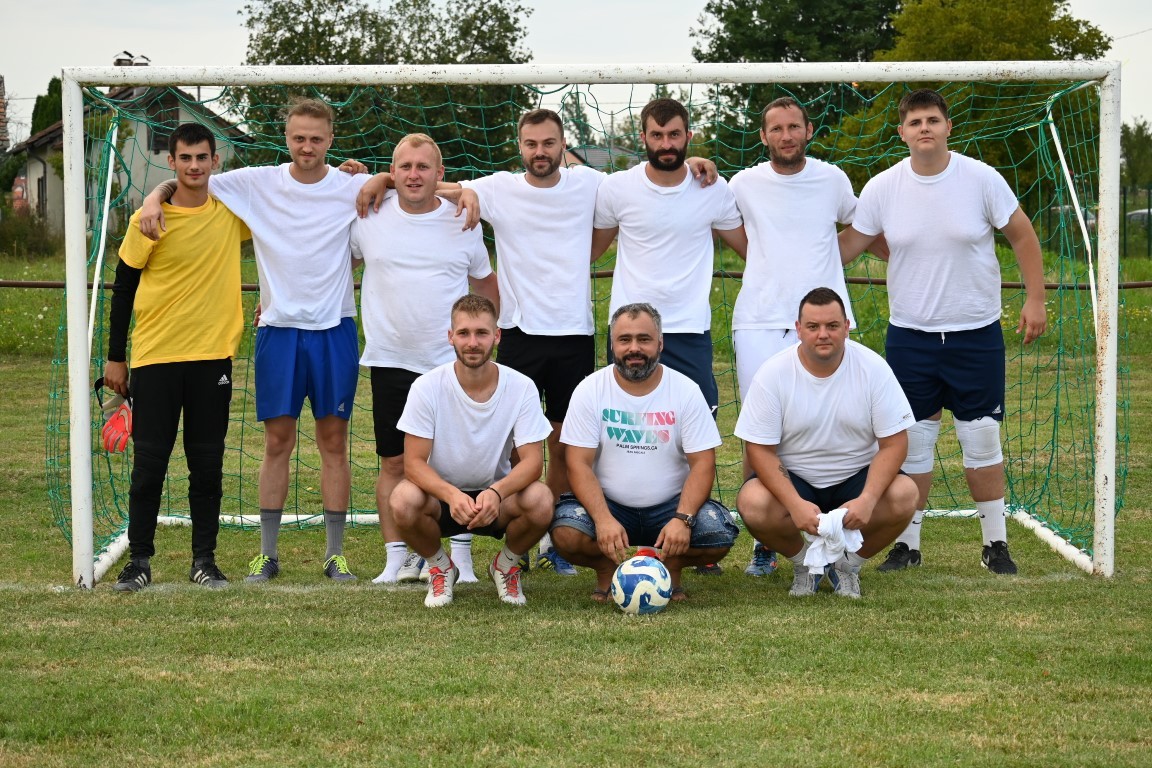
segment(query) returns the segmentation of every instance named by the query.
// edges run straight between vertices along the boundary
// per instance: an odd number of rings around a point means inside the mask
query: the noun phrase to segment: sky
[[[9,103],[9,131],[14,142],[27,138],[35,97],[45,91],[49,80],[67,66],[107,66],[121,50],[148,56],[154,65],[240,65],[246,56],[247,33],[239,13],[246,0],[199,0],[192,5],[171,0],[122,0],[114,4],[77,0],[56,0],[50,19],[37,2],[6,2],[0,10],[0,75],[4,75]],[[706,0],[580,0],[578,15],[569,3],[520,0],[523,5],[536,8],[526,23],[526,44],[539,64],[590,63],[692,63],[691,30],[695,29]],[[1152,3],[1147,0],[1069,0],[1072,14],[1095,24],[1115,39],[1109,57],[1122,62],[1122,118],[1128,123],[1138,116],[1152,121]]]

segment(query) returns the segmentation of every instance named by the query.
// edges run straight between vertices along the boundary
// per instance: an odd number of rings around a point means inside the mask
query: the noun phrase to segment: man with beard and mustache
[[[519,561],[547,530],[552,517],[553,495],[539,479],[543,466],[543,442],[552,429],[539,407],[539,391],[526,376],[489,360],[500,339],[496,307],[483,296],[467,295],[453,303],[448,337],[456,360],[433,369],[414,381],[397,427],[404,432],[404,478],[391,494],[390,506],[397,527],[406,543],[430,564],[426,607],[441,607],[451,603],[458,570],[441,545],[441,537],[470,532],[505,539],[505,545],[488,569],[503,603],[525,605]],[[509,459],[514,448],[520,458],[513,467]]]
[[[747,397],[751,381],[762,364],[778,352],[796,344],[794,309],[807,291],[819,286],[833,287],[845,305],[850,326],[854,325],[837,238],[837,225],[851,223],[857,202],[847,175],[837,167],[804,154],[814,131],[805,109],[790,96],[774,100],[763,109],[760,136],[769,153],[769,161],[741,171],[732,178],[730,187],[744,220],[748,236],[748,251],[742,286],[733,310],[732,329],[738,382],[742,401]],[[746,575],[768,576],[776,569],[776,554],[757,542]],[[751,472],[745,460],[745,478]]]
[[[597,259],[618,234],[619,239],[609,312],[629,303],[646,302],[663,309],[665,324],[663,359],[666,365],[696,382],[713,412],[718,406],[718,390],[713,374],[710,302],[716,234],[743,259],[748,243],[734,197],[724,179],[705,189],[694,183],[684,161],[692,135],[685,106],[672,99],[656,99],[641,110],[641,135],[649,160],[625,172],[610,175],[600,187],[597,199],[592,254]]]
[[[594,329],[589,262],[597,190],[607,174],[586,166],[564,166],[566,149],[562,119],[550,109],[535,109],[522,115],[518,124],[518,145],[524,173],[500,172],[462,183],[461,206],[479,213],[493,228],[497,255],[502,340],[497,353],[497,361],[531,377],[542,395],[545,414],[554,429],[547,442],[548,463],[546,481],[556,498],[570,490],[565,467],[564,448],[558,438],[574,387],[595,369]],[[563,575],[575,575],[576,570],[552,549],[548,535],[541,542],[537,565]],[[687,164],[703,186],[713,183],[717,176],[714,162],[690,157]],[[384,176],[366,184],[362,195],[365,205],[396,180]]]
[[[660,549],[673,583],[673,601],[686,599],[680,578],[683,568],[717,562],[727,554],[739,532],[728,509],[709,497],[715,472],[715,448],[721,444],[720,433],[698,386],[687,377],[660,363],[663,344],[660,313],[647,303],[632,303],[619,307],[612,316],[610,332],[614,362],[582,381],[574,392],[562,433],[574,498],[560,499],[552,526],[553,545],[568,561],[595,569],[598,581],[592,599],[607,603],[612,573],[633,547]]]
[[[450,309],[455,298],[472,290],[495,303],[499,302],[497,285],[479,229],[462,230],[454,216],[456,208],[436,195],[444,170],[440,149],[428,135],[416,133],[401,138],[394,150],[390,172],[396,188],[377,212],[353,223],[351,242],[352,255],[364,263],[361,303],[365,342],[360,364],[370,369],[374,431],[380,466],[376,487],[377,507],[386,548],[386,566],[374,583],[389,583],[418,578],[421,558],[408,552],[393,522],[389,502],[392,492],[405,475],[405,435],[397,425],[412,383],[423,374],[454,359],[444,334],[450,330]],[[470,557],[470,538],[453,539],[454,555],[463,581],[476,581]]]

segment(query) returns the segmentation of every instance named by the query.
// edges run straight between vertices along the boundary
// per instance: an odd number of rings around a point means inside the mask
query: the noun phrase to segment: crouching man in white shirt
[[[404,478],[391,494],[390,507],[401,538],[430,565],[426,607],[439,607],[451,604],[458,571],[441,545],[441,538],[468,532],[505,539],[505,545],[488,569],[501,600],[512,605],[525,605],[519,560],[547,531],[552,518],[553,495],[539,479],[543,466],[543,442],[552,430],[539,405],[539,392],[529,378],[489,359],[500,338],[495,305],[483,296],[466,295],[454,303],[449,338],[457,359],[427,372],[414,382],[397,426],[404,434]],[[509,459],[514,447],[520,459],[514,468]]]
[[[553,545],[570,562],[595,569],[598,578],[593,600],[607,603],[612,572],[634,546],[659,548],[673,583],[672,600],[686,599],[680,577],[684,567],[716,563],[726,555],[739,532],[726,507],[709,498],[715,471],[715,449],[722,440],[700,388],[688,377],[659,363],[663,344],[660,313],[648,303],[622,305],[612,316],[610,330],[614,363],[587,377],[575,390],[562,431],[573,496],[561,496],[552,530]]]
[[[909,403],[887,363],[870,349],[848,339],[849,327],[844,304],[836,291],[823,287],[812,290],[801,300],[796,328],[799,344],[768,359],[755,375],[734,431],[743,441],[754,473],[737,496],[737,509],[751,535],[793,562],[794,580],[789,594],[798,598],[815,594],[825,574],[839,596],[860,598],[859,570],[865,561],[891,543],[914,516],[917,492],[915,483],[899,469],[907,454],[907,430],[915,421]],[[818,536],[822,514],[843,509],[842,529],[860,531],[864,542],[857,552],[848,551],[821,572],[812,573],[804,561],[810,544],[803,534]]]

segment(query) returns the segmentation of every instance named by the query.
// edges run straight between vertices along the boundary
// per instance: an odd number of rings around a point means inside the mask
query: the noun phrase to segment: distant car
[[[1130,227],[1131,226],[1147,227],[1152,214],[1152,208],[1140,209],[1130,211],[1124,215]]]
[[[1051,214],[1062,217],[1067,217],[1072,223],[1076,223],[1076,210],[1074,206],[1068,205],[1061,205],[1059,206],[1053,206],[1048,210]],[[1089,231],[1095,231],[1097,222],[1095,213],[1092,209],[1085,208],[1083,211],[1085,225]]]

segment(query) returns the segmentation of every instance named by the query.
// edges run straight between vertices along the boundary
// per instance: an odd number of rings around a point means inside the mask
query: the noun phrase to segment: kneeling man
[[[659,363],[663,345],[660,314],[650,304],[638,303],[621,306],[612,316],[610,331],[614,363],[582,380],[573,395],[561,434],[573,496],[565,494],[558,504],[552,530],[553,545],[570,562],[595,569],[598,577],[593,599],[606,603],[612,574],[630,546],[659,547],[672,579],[674,600],[686,599],[680,580],[683,567],[719,562],[728,552],[739,532],[728,509],[709,498],[714,478],[715,448],[722,443],[718,429],[699,387],[691,379]]]
[[[525,605],[519,561],[547,531],[552,518],[553,495],[539,479],[543,466],[543,442],[552,430],[540,408],[538,390],[528,377],[489,360],[500,337],[494,304],[486,298],[472,294],[457,300],[452,308],[452,326],[448,336],[457,360],[429,371],[414,381],[397,427],[404,432],[404,478],[391,494],[390,507],[401,538],[430,565],[426,607],[440,607],[451,603],[458,571],[441,545],[441,538],[470,532],[505,539],[505,546],[488,569],[502,601],[515,605]],[[520,459],[514,468],[509,459],[514,447]]]
[[[798,597],[815,594],[822,577],[803,564],[809,545],[802,533],[818,536],[822,513],[843,509],[843,529],[860,531],[864,542],[858,552],[849,552],[825,569],[837,595],[860,598],[859,570],[864,562],[892,542],[905,528],[915,511],[916,485],[899,469],[907,454],[907,429],[915,422],[911,408],[889,366],[878,354],[848,338],[849,327],[842,299],[830,288],[816,288],[802,298],[796,327],[799,344],[768,359],[755,375],[734,432],[744,441],[754,474],[738,494],[737,507],[749,532],[765,545],[790,558],[796,571],[790,594]]]

